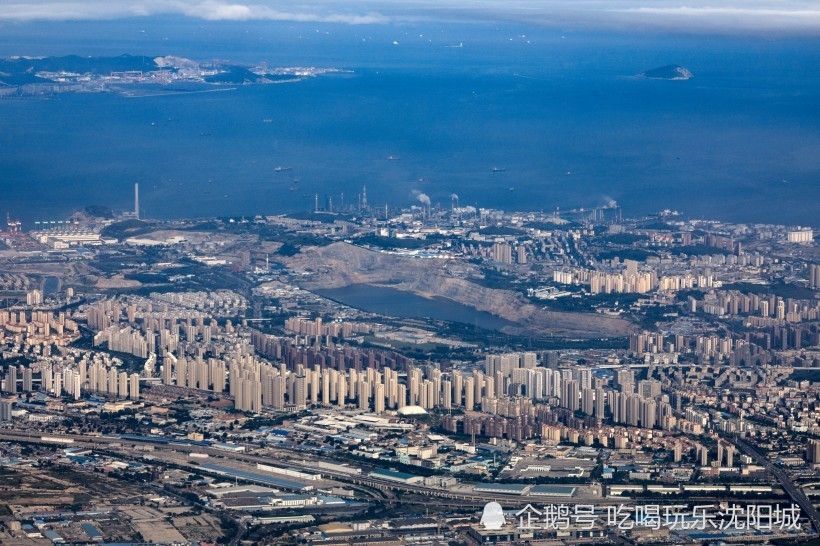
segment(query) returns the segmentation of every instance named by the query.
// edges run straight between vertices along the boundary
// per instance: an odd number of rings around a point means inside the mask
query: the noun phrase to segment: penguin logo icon
[[[490,502],[485,505],[480,523],[488,530],[500,530],[506,522],[503,511],[503,509],[499,503],[495,502]]]

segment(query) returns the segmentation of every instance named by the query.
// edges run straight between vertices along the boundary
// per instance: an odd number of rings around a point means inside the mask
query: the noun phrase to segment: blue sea
[[[140,183],[143,216],[156,218],[268,214],[311,209],[315,195],[330,195],[335,205],[355,203],[364,185],[371,205],[408,206],[421,191],[445,207],[456,193],[462,205],[523,210],[548,210],[599,206],[614,198],[629,216],[676,208],[687,216],[820,227],[820,39],[808,37],[757,37],[607,33],[500,23],[345,26],[264,22],[220,23],[174,18],[151,18],[106,22],[3,24],[0,28],[0,55],[179,55],[199,60],[222,59],[254,65],[334,67],[351,71],[292,83],[243,87],[217,92],[139,97],[82,93],[27,100],[0,100],[0,214],[10,213],[26,222],[59,219],[91,203],[125,210],[132,206],[134,180]],[[696,75],[689,81],[654,81],[632,77],[638,72],[669,64],[681,64]]]

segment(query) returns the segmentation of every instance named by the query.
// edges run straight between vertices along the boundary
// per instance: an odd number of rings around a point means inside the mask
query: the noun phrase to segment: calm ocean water
[[[58,218],[91,203],[130,208],[133,182],[139,179],[144,214],[156,218],[273,213],[310,208],[315,194],[352,204],[365,184],[370,204],[409,205],[416,189],[447,207],[454,192],[463,204],[531,210],[596,206],[615,198],[629,215],[676,208],[691,216],[753,222],[820,225],[820,40],[805,38],[762,39],[581,33],[516,25],[319,26],[278,23],[208,23],[183,20],[141,20],[110,23],[40,23],[0,27],[0,55],[56,55],[176,54],[198,59],[222,58],[248,63],[265,60],[272,66],[308,65],[349,69],[353,74],[321,77],[297,83],[248,87],[211,93],[133,98],[110,95],[66,95],[43,100],[0,100],[0,213],[10,212],[26,221]],[[631,74],[669,63],[684,65],[696,75],[693,80],[677,82],[637,80]]]

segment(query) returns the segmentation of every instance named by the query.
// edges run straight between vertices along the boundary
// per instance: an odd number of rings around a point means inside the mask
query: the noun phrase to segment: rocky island
[[[694,76],[692,72],[681,66],[672,64],[639,73],[637,76],[641,78],[661,80],[688,80]]]

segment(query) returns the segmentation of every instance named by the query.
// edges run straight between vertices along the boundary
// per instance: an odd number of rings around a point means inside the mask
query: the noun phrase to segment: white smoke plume
[[[424,193],[414,189],[413,194],[417,200],[426,206],[430,206],[431,205],[431,201],[428,195]]]

